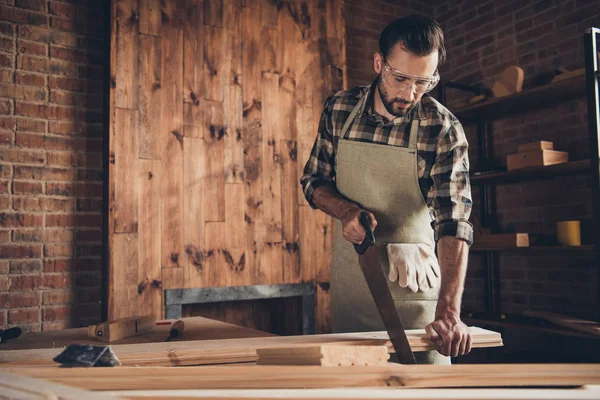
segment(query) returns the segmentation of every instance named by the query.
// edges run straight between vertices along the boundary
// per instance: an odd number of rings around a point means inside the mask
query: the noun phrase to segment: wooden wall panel
[[[163,316],[161,292],[165,289],[216,286],[290,283],[320,281],[317,297],[317,328],[324,333],[330,328],[328,286],[333,224],[330,218],[306,205],[298,180],[311,150],[325,99],[344,86],[345,52],[341,0],[119,0],[112,3],[111,52],[109,195],[109,246],[109,318],[151,312]]]

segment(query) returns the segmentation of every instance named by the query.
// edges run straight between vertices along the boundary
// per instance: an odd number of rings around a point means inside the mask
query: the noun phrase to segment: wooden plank
[[[229,278],[226,285],[231,286],[241,286],[246,284],[250,280],[249,271],[246,267],[246,233],[244,217],[244,186],[237,184],[225,184],[225,229],[226,247],[222,251],[228,266]]]
[[[93,390],[122,390],[211,389],[253,388],[258,389],[371,387],[431,388],[442,387],[504,387],[527,386],[549,387],[572,386],[600,383],[600,364],[551,364],[455,365],[451,367],[440,365],[418,365],[410,366],[390,364],[385,366],[364,366],[325,368],[318,366],[241,366],[234,368],[211,367],[167,368],[71,368],[36,368],[8,369],[9,372],[18,372],[24,375]]]
[[[37,379],[17,374],[8,373],[4,373],[0,375],[0,392],[2,392],[2,397],[6,399],[33,400],[47,399],[76,400],[84,399],[89,400],[115,400],[121,397],[111,394],[98,393],[59,384],[44,380]]]
[[[278,53],[277,55],[278,47],[277,45],[279,41],[277,29],[271,29],[264,25],[261,30],[260,39],[262,46],[260,49],[260,56],[261,72],[278,73]]]
[[[261,25],[264,26],[275,29],[277,28],[278,14],[278,0],[260,0],[261,16]],[[285,9],[285,3],[284,6]]]
[[[386,346],[348,346],[322,345],[320,346],[292,347],[288,348],[262,349],[257,349],[257,365],[310,365],[333,366],[353,366],[384,365],[388,364],[389,354]]]
[[[252,8],[242,7],[242,36],[244,40],[242,42],[243,50],[242,54],[243,82],[243,112],[244,118],[261,120],[261,100],[262,96],[261,83],[261,55],[264,44],[261,40],[260,8]]]
[[[263,73],[262,79],[263,95],[263,122],[262,149],[263,193],[263,200],[264,204],[263,215],[265,226],[265,240],[273,242],[281,242],[282,237],[281,192],[281,158],[279,146],[280,144],[277,139],[281,132],[281,121],[279,113],[279,74]]]
[[[270,284],[279,284],[283,283],[283,244],[279,241],[277,242],[265,241],[259,253],[260,257],[259,259],[258,274],[261,283]]]
[[[162,60],[163,104],[162,129],[163,141],[162,170],[163,174],[162,205],[162,267],[181,267],[180,260],[184,257],[183,234],[183,90],[183,15],[184,8],[178,8],[174,2],[167,2],[164,11],[165,15],[162,26]]]
[[[333,399],[338,400],[352,400],[356,399],[371,400],[389,399],[408,400],[422,400],[426,399],[447,400],[547,400],[567,399],[576,400],[594,400],[600,397],[600,387],[593,385],[587,385],[582,387],[570,388],[486,388],[482,389],[464,388],[441,388],[429,389],[421,388],[413,389],[391,390],[387,388],[359,388],[313,389],[281,389],[270,391],[251,389],[191,390],[186,390],[185,392],[160,390],[148,391],[116,391],[112,394],[136,400],[151,399],[177,399],[179,395],[184,395],[188,398],[218,400],[265,400],[269,399],[302,400],[308,399],[319,400]]]
[[[507,155],[507,168],[509,171],[523,168],[545,166],[569,162],[568,161],[568,153],[560,151],[541,149],[543,150],[537,150]]]
[[[118,0],[112,4],[116,9],[116,68],[115,72],[116,80],[116,107],[132,109],[138,109],[138,46],[139,22],[139,0]]]
[[[319,282],[316,286],[315,320],[315,332],[319,334],[326,334],[332,332],[331,311],[331,305],[330,286],[329,282]]]
[[[140,185],[139,208],[139,257],[140,267],[138,277],[138,292],[140,296],[140,311],[144,314],[153,314],[157,319],[161,318],[162,301],[161,266],[161,220],[160,216],[161,200],[160,192],[161,188],[161,162],[156,160],[140,160],[137,179]]]
[[[150,332],[154,329],[156,322],[156,318],[152,315],[147,315],[145,316],[136,316],[103,322],[96,325],[90,325],[88,329],[88,335],[92,335],[98,340],[102,342],[113,342],[128,337],[135,336],[139,334]]]
[[[317,224],[315,235],[317,235],[316,244],[317,244],[316,249],[317,273],[316,278],[318,282],[330,282],[330,274],[333,243],[333,236],[334,222],[332,218],[320,211],[318,211],[316,216]]]
[[[161,32],[162,17],[161,14],[161,0],[140,0],[140,32],[147,35],[160,36]]]
[[[525,311],[524,315],[532,317],[541,318],[560,326],[563,326],[577,331],[589,333],[593,335],[600,336],[600,322],[585,320],[578,318],[549,312],[539,311]]]
[[[353,333],[344,333],[317,335],[283,336],[279,337],[196,341],[188,341],[184,343],[162,343],[115,345],[111,347],[123,365],[155,366],[196,365],[256,361],[256,349],[327,344],[368,345],[387,345],[391,352],[394,351],[386,331],[379,332]],[[54,365],[52,360],[62,349],[49,349],[23,350],[0,352],[0,364],[21,365]],[[502,346],[501,334],[479,328],[471,327],[474,348]],[[436,346],[427,339],[424,329],[406,331],[413,352],[434,350]],[[207,223],[207,244],[219,243],[218,239],[209,238],[209,230],[217,236],[222,235],[222,223]],[[181,268],[166,268],[162,270],[181,270]],[[218,252],[217,246],[206,246],[210,248]]]
[[[205,224],[204,194],[206,174],[205,170],[206,160],[206,145],[203,139],[184,137],[184,196],[183,200],[184,210],[183,214],[186,222],[184,226],[184,235],[185,257],[183,265],[185,269],[185,287],[202,287],[206,285],[206,273]]]
[[[298,207],[299,213],[299,231],[300,261],[300,269],[302,272],[303,281],[314,281],[317,273],[317,260],[316,256],[317,236],[315,233],[315,220],[317,211],[306,205],[302,205]]]
[[[299,184],[297,170],[297,142],[293,141],[280,141],[281,150],[282,170],[281,176],[282,194],[282,221],[283,255],[283,280],[288,283],[300,282],[302,277],[302,271],[300,267],[300,244],[299,207],[297,203]]]
[[[201,102],[205,95],[204,80],[204,41],[203,6],[201,0],[185,0],[184,34],[183,41],[183,86],[184,92],[183,99],[184,103],[183,110],[183,116],[185,127],[185,136],[190,137],[203,137],[203,131],[199,128],[202,124],[202,106]]]
[[[280,86],[278,104],[279,104],[281,123],[280,139],[291,140],[297,140],[296,110],[295,103],[296,77],[297,57],[299,57],[298,50],[299,46],[302,41],[302,35],[296,20],[300,15],[297,6],[294,2],[289,2],[287,7],[281,7],[278,14],[277,39],[277,69],[280,73],[279,88]]]
[[[139,98],[139,158],[156,160],[160,159],[164,137],[161,134],[161,126],[162,96],[163,91],[161,88],[162,71],[161,64],[162,60],[161,51],[162,44],[160,38],[141,34],[139,39],[140,41],[140,68],[139,77],[140,83]]]
[[[472,250],[501,249],[507,249],[519,247],[529,247],[529,233],[509,233],[507,234],[490,234],[476,235],[473,243]]]
[[[194,317],[190,318],[182,318],[185,325],[184,332],[172,341],[184,341],[239,338],[262,337],[276,336],[270,333],[244,327],[202,317]],[[60,330],[28,333],[22,335],[18,340],[2,343],[2,350],[47,349],[59,349],[75,343],[84,344],[98,344],[98,340],[87,337],[87,327]],[[153,343],[164,342],[169,333],[170,325],[156,325],[154,331],[122,339],[112,343],[110,345]],[[170,271],[177,269],[166,269]]]
[[[207,253],[207,262],[206,281],[205,286],[211,287],[216,286],[223,286],[227,285],[228,277],[229,273],[228,266],[224,253],[223,248],[226,242],[226,224],[223,222],[206,222],[205,231],[205,246]]]
[[[204,209],[205,221],[220,222],[225,222],[225,193],[224,188],[225,184],[224,173],[224,151],[225,145],[224,141],[225,133],[227,128],[225,124],[223,102],[210,101],[208,100],[204,102],[204,138],[206,145],[204,188]]]
[[[116,108],[114,118],[114,127],[111,137],[111,161],[109,166],[112,180],[109,193],[110,205],[110,216],[112,232],[117,233],[134,233],[138,231],[138,205],[139,187],[137,183],[138,135],[138,112],[134,110]]]
[[[215,27],[223,27],[223,10],[224,6],[223,4],[223,0],[212,0],[208,1],[204,1],[204,24],[209,25]]]
[[[537,150],[553,150],[554,148],[554,143],[550,141],[536,141],[528,143],[522,144],[517,145],[518,151],[517,149],[518,153],[520,153]]]
[[[205,97],[208,100],[212,100],[222,102],[224,93],[223,87],[225,78],[224,61],[223,56],[226,52],[225,45],[225,29],[212,26],[205,26],[204,31],[204,76],[206,88]],[[205,1],[205,4],[210,3]]]
[[[162,281],[162,289],[173,289],[184,288],[185,277],[184,268],[182,267],[164,267],[161,269]],[[161,307],[162,311],[162,318],[164,318],[164,307]]]
[[[264,204],[262,200],[263,195],[262,180],[263,182],[262,171],[263,169],[261,160],[262,156],[262,125],[259,120],[244,119],[243,137],[244,149],[244,172],[245,204],[246,204],[244,217],[246,229],[246,267],[249,271],[251,280],[248,284],[254,284],[261,283],[259,270],[260,262],[259,256],[265,241],[265,235],[263,217]]]
[[[111,255],[110,272],[108,282],[108,319],[112,320],[137,315],[138,311],[138,291],[137,293],[139,268],[138,249],[139,247],[137,234],[125,234],[114,234],[109,237],[109,244],[111,251]]]
[[[224,88],[224,116],[227,123],[224,158],[225,168],[225,183],[231,183],[242,184],[244,180],[243,153],[244,149],[242,137],[243,100],[242,85],[242,36],[241,9],[240,0],[227,2],[226,25],[229,29],[226,32],[226,47],[224,67],[226,82]]]

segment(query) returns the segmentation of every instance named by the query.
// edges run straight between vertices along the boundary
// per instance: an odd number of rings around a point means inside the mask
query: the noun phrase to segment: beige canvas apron
[[[341,132],[336,154],[336,186],[340,193],[375,215],[378,223],[375,233],[380,262],[387,277],[389,269],[386,248],[386,243],[424,243],[434,248],[435,244],[429,211],[418,184],[417,157],[416,147],[419,119],[415,118],[411,124],[408,148],[347,140],[343,138],[367,96],[365,95],[352,111]],[[358,257],[351,243],[344,239],[340,220],[336,224],[331,276],[332,323],[334,332],[351,332],[380,331],[385,329],[358,263]],[[399,287],[398,282],[388,282],[391,293],[406,329],[421,329],[433,321],[439,290],[413,293],[410,289]],[[450,360],[436,351],[415,353],[417,363],[449,364]]]

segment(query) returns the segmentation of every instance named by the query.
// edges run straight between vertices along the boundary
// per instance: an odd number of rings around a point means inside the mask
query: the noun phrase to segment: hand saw
[[[360,266],[390,339],[399,360],[400,364],[417,364],[412,352],[401,320],[391,295],[387,281],[378,259],[374,234],[371,228],[371,222],[367,213],[363,211],[360,215],[360,221],[366,232],[365,240],[359,245],[354,245],[355,250],[359,256],[359,262]]]

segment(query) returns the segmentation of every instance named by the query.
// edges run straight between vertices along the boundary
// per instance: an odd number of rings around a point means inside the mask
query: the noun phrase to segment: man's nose
[[[413,102],[415,98],[415,87],[414,83],[411,83],[410,86],[405,87],[400,89],[397,93],[397,97],[404,99],[402,100]]]

